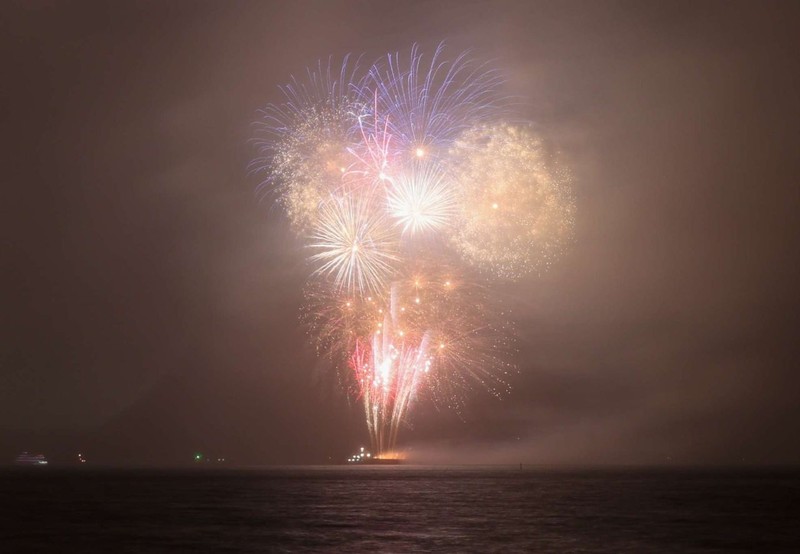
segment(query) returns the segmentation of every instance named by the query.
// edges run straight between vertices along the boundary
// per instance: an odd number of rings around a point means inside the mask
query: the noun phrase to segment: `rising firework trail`
[[[259,190],[273,194],[306,246],[311,267],[303,318],[321,354],[328,357],[342,373],[349,392],[362,403],[373,449],[379,457],[393,450],[400,430],[416,400],[424,395],[441,405],[458,410],[469,387],[476,384],[500,397],[508,392],[508,377],[514,366],[507,359],[513,348],[513,327],[507,311],[492,294],[491,284],[546,270],[572,241],[574,206],[568,174],[529,126],[507,123],[514,117],[500,91],[503,81],[499,70],[461,54],[449,60],[441,44],[429,58],[415,45],[407,55],[392,53],[369,65],[345,59],[341,67],[321,63],[282,89],[286,100],[261,111],[254,168],[264,178]]]

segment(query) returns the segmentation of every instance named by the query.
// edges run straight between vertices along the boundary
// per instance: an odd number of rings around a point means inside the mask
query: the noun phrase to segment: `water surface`
[[[400,466],[392,467],[317,467],[261,469],[167,471],[64,469],[0,470],[0,552],[597,552],[636,553],[659,552],[800,552],[800,472],[784,470],[608,470],[581,471],[523,470],[515,468],[457,468]]]

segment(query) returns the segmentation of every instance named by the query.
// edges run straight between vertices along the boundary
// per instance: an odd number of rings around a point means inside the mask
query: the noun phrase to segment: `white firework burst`
[[[448,225],[455,212],[456,205],[454,192],[444,173],[431,164],[425,163],[414,163],[396,179],[391,179],[387,194],[387,207],[390,214],[402,228],[403,234],[415,234],[431,230],[439,230]]]
[[[317,251],[310,259],[314,263],[320,264],[313,273],[332,278],[336,288],[355,294],[379,294],[385,287],[387,280],[394,272],[398,260],[396,234],[381,210],[374,209],[368,201],[351,196],[333,197],[321,205],[316,225],[311,234],[309,247]]]

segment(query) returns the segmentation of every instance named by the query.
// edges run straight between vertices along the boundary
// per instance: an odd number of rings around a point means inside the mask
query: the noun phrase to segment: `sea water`
[[[259,469],[173,470],[60,470],[56,468],[0,471],[0,552],[505,552],[608,552],[619,553],[800,552],[800,472],[793,470],[665,470],[562,470],[510,467],[491,467],[348,466]]]

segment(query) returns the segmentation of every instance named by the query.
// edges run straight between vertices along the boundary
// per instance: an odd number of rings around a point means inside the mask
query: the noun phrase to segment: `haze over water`
[[[513,467],[319,467],[268,469],[147,471],[143,470],[80,470],[6,471],[0,473],[0,496],[16,500],[3,508],[1,541],[5,551],[114,552],[475,552],[787,552],[800,550],[800,537],[795,526],[800,518],[800,472],[793,470],[548,470]]]

